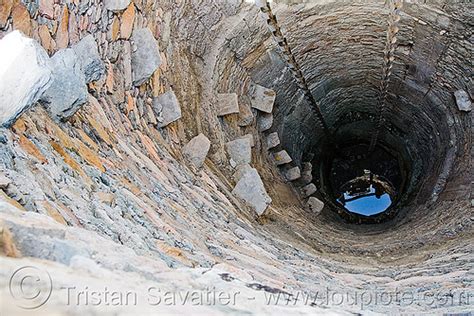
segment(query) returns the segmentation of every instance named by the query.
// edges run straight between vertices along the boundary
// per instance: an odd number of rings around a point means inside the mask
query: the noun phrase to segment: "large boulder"
[[[240,138],[226,143],[226,148],[228,153],[230,157],[230,163],[232,167],[235,167],[242,164],[249,164],[251,161],[251,143],[250,139],[246,137],[247,138]]]
[[[74,50],[69,48],[58,51],[51,59],[53,81],[51,85],[45,92],[41,98],[41,100],[52,117],[57,120],[66,119],[74,114],[88,99],[88,93],[85,76],[82,70],[81,64]]]
[[[92,35],[88,35],[72,47],[76,54],[80,63],[85,77],[86,83],[99,80],[105,75],[105,66],[99,54],[98,49],[97,43]]]
[[[183,155],[194,165],[199,168],[203,165],[210,148],[210,141],[205,135],[201,133],[185,145],[183,149]]]
[[[153,108],[159,122],[157,127],[164,127],[177,120],[181,118],[181,110],[179,102],[173,90],[167,92],[153,99]]]
[[[132,78],[134,86],[140,86],[151,77],[151,76],[158,68],[162,63],[157,42],[152,33],[147,27],[133,31],[132,40],[136,49],[132,54]]]
[[[258,215],[262,215],[265,211],[272,200],[268,194],[258,173],[256,169],[252,168],[248,168],[240,177],[240,178],[232,192],[236,196],[244,201],[255,210]]]
[[[8,127],[25,111],[34,104],[51,84],[51,68],[49,58],[45,50],[35,41],[26,37],[18,31],[13,31],[0,40],[0,126]]]

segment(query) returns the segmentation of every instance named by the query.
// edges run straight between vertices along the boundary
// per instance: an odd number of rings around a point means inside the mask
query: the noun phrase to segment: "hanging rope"
[[[384,117],[387,105],[388,88],[395,58],[394,54],[397,46],[397,38],[396,36],[399,30],[398,25],[401,17],[400,16],[403,0],[389,0],[390,4],[390,12],[388,22],[387,38],[384,53],[384,63],[382,69],[382,78],[379,89],[378,104],[378,111],[376,121],[376,128],[372,136],[368,153],[372,153],[377,143],[383,126],[385,122],[385,117]]]
[[[327,134],[329,134],[329,130],[321,111],[320,106],[313,96],[308,86],[305,78],[298,63],[297,62],[286,39],[283,35],[280,28],[276,17],[273,13],[268,1],[266,0],[255,0],[256,5],[266,17],[266,21],[268,28],[272,34],[275,41],[286,61],[288,67],[296,81],[299,88],[303,91],[305,99],[311,104],[311,108],[316,116],[319,127],[321,129]]]

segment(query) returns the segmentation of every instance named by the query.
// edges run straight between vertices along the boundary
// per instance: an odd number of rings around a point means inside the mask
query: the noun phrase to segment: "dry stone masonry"
[[[0,5],[0,285],[1,315],[119,315],[186,314],[227,315],[254,314],[348,315],[425,314],[467,315],[472,311],[473,257],[474,162],[472,51],[472,5],[460,0],[392,1],[300,1],[54,0],[1,0]],[[394,192],[390,207],[380,215],[356,215],[339,202],[350,189],[354,198],[367,193],[338,185],[359,176],[360,169],[373,185],[386,178]],[[137,294],[137,304],[93,304],[80,294],[77,304],[67,304],[67,288],[71,294],[110,291]],[[200,299],[221,293],[231,301],[182,301],[197,293]],[[18,278],[26,266],[42,274],[46,283],[33,278]],[[175,302],[166,305],[163,294],[174,293]],[[313,303],[300,299],[318,293]],[[285,299],[268,305],[269,296]],[[38,293],[33,300],[20,294]],[[156,296],[150,297],[149,288],[157,288]],[[379,186],[369,192],[377,199]]]

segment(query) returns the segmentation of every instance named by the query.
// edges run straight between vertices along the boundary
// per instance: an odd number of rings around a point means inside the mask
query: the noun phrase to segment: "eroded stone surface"
[[[231,114],[239,113],[239,108],[238,97],[236,93],[229,93],[227,94],[218,94],[217,97],[217,108],[218,108],[217,112],[218,116],[223,116]]]
[[[14,31],[0,40],[0,126],[10,126],[16,119],[20,115],[35,103],[43,93],[51,84],[51,68],[49,58],[45,50],[35,41],[24,36],[19,31]]]
[[[274,103],[276,98],[276,94],[274,90],[270,89],[264,87],[259,85],[255,85],[253,93],[251,97],[252,107],[266,113],[272,113]]]

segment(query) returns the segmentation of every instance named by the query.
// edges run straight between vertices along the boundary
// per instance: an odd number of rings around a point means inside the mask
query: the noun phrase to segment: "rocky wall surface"
[[[9,315],[22,311],[9,289],[12,274],[21,266],[33,266],[48,272],[53,281],[50,300],[34,312],[47,314],[142,313],[156,312],[221,314],[236,313],[304,313],[333,314],[405,312],[465,313],[473,307],[462,295],[472,293],[472,221],[472,112],[459,111],[453,92],[464,89],[472,99],[472,78],[467,67],[472,46],[472,13],[462,1],[408,2],[403,12],[394,78],[390,86],[390,106],[384,140],[408,151],[416,169],[411,204],[404,205],[397,220],[369,227],[344,223],[335,213],[315,202],[305,208],[303,203],[317,192],[309,186],[312,169],[306,164],[322,135],[269,34],[254,5],[238,1],[95,1],[3,0],[0,7],[0,42],[18,34],[36,41],[46,62],[40,65],[52,77],[23,87],[15,76],[17,90],[30,98],[11,98],[19,110],[2,105],[0,144],[0,175],[1,279],[2,310]],[[272,3],[293,50],[332,129],[342,131],[362,123],[361,138],[370,135],[383,50],[386,8],[382,1],[297,3]],[[149,299],[134,305],[68,304],[63,287],[100,289],[106,286],[120,292],[138,292],[140,298],[149,298],[149,286],[177,293],[208,290],[210,286],[226,293],[240,293],[235,304],[150,304]],[[417,295],[410,304],[392,296],[390,304],[345,300],[339,304],[330,293],[357,295],[398,292]],[[33,69],[18,61],[14,66],[0,64],[0,70],[13,75]],[[303,302],[301,293],[323,293],[316,301]],[[437,293],[453,298],[453,303],[426,299]],[[283,295],[278,304],[268,304],[268,295]],[[5,101],[8,89],[1,85],[0,96]]]

